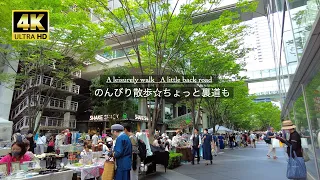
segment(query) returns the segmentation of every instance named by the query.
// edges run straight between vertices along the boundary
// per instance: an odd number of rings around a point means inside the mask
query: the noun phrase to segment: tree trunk
[[[195,99],[193,98],[191,98],[191,116],[193,124],[193,128],[198,128],[196,124],[196,121],[195,116],[196,118],[195,113]]]
[[[196,126],[199,127],[200,111],[201,112],[200,108],[201,108],[202,97],[201,96],[200,101],[198,104],[198,108],[197,113],[198,111],[197,115],[197,119],[196,117],[197,123],[196,121]]]

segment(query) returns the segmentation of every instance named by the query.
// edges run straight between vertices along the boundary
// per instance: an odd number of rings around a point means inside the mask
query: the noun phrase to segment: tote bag
[[[271,140],[273,148],[280,148],[280,141],[278,139],[272,138],[272,142]]]
[[[294,154],[294,159],[292,156],[292,146],[290,146],[290,155],[287,166],[287,173],[286,175],[288,179],[303,179],[307,177],[306,164],[305,166],[304,158],[302,157],[297,157],[295,151],[293,152]]]
[[[115,169],[115,165],[113,161],[106,161],[104,164],[104,170],[102,174],[102,180],[112,180],[114,179],[115,171],[114,173]]]

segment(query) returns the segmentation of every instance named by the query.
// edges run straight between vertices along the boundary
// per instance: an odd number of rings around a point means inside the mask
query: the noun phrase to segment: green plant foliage
[[[180,153],[178,153],[170,152],[169,157],[168,167],[169,169],[173,169],[179,166],[180,166],[181,162],[181,159],[183,155]]]
[[[108,97],[109,96],[105,97],[104,96],[100,97],[95,96],[95,90],[98,89],[104,89],[102,90],[111,89],[119,89],[124,87],[120,84],[107,84],[106,82],[108,77],[129,75],[130,73],[129,69],[126,67],[117,67],[115,68],[111,68],[106,70],[103,75],[92,80],[92,85],[90,86],[92,103],[93,109],[93,114],[117,114],[121,115],[125,113],[130,117],[134,117],[134,114],[136,114],[138,110],[138,107],[136,101],[135,102],[132,98],[120,97],[114,97],[116,96]],[[131,84],[127,84],[126,87],[132,89],[133,85]],[[115,122],[110,122],[110,124],[114,123]]]
[[[94,62],[97,51],[103,48],[105,31],[96,24],[91,22],[88,9],[75,8],[75,4],[84,2],[80,0],[70,1],[69,0],[63,1],[59,0],[41,1],[4,0],[1,4],[0,9],[2,16],[0,20],[0,44],[5,45],[0,47],[1,60],[15,72],[14,76],[0,75],[0,82],[14,82],[15,79],[18,80],[15,85],[16,90],[31,79],[36,79],[40,76],[49,76],[54,78],[54,84],[59,84],[63,83],[67,85],[71,84],[73,80],[72,74],[76,73],[85,68],[85,62]],[[11,32],[12,26],[12,10],[49,10],[50,26],[50,40],[46,41],[13,41]],[[45,97],[44,100],[39,98],[35,100],[36,108],[29,108],[25,115],[30,116],[29,128],[37,130],[39,126],[39,122],[35,122],[35,118],[41,116],[44,109],[50,101],[50,98],[54,96],[56,92],[56,88],[52,86],[44,92],[40,85],[27,92],[28,97],[41,94]],[[19,60],[19,69],[16,69],[10,65]]]
[[[129,52],[124,52],[127,58],[129,66],[139,70],[139,74],[146,75],[154,75],[158,76],[171,74],[186,75],[213,75],[217,79],[221,77],[237,74],[244,63],[236,63],[235,60],[243,58],[249,49],[242,48],[242,40],[245,33],[246,26],[240,25],[240,17],[239,12],[225,11],[214,20],[211,13],[198,17],[197,16],[214,10],[219,4],[221,0],[196,0],[183,3],[176,1],[123,0],[119,0],[120,6],[115,9],[111,9],[106,1],[100,0],[89,0],[78,6],[84,9],[92,8],[99,21],[99,25],[107,31],[108,37],[112,46],[123,50],[129,45],[133,47],[133,51],[129,54],[135,56],[128,58]],[[147,100],[151,100],[156,104],[154,109],[148,108],[147,113],[149,120],[148,125],[149,131],[152,135],[160,117],[161,98],[156,97]],[[254,5],[245,0],[239,4],[239,8],[249,7],[247,11],[251,11]],[[197,103],[193,99],[192,104],[193,122],[195,118],[195,107]],[[128,40],[125,45],[122,40],[125,36]],[[203,22],[208,18],[213,18],[210,22]],[[164,86],[157,83],[156,88],[161,88]]]

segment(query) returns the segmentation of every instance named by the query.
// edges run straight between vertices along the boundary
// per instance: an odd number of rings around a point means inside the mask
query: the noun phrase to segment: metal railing
[[[38,76],[30,78],[23,84],[22,84],[20,88],[16,90],[14,96],[14,100],[15,100],[21,97],[29,88],[41,85],[45,85],[57,88],[61,90],[62,90],[74,93],[79,94],[80,88],[80,86],[75,84],[74,83],[69,85],[65,83],[61,82],[60,82],[54,78],[53,77],[45,76],[38,75]]]
[[[60,99],[47,97],[38,95],[34,96],[31,96],[30,100],[27,96],[12,112],[12,114],[11,119],[15,119],[23,110],[27,108],[30,103],[30,106],[43,105],[45,104],[48,99],[49,99],[49,101],[46,106],[47,108],[64,109],[64,110],[77,111],[78,107],[78,102],[71,101],[67,100]]]
[[[43,116],[40,120],[40,127],[59,128],[68,128],[72,129],[76,128],[76,120],[74,119],[70,120],[68,126],[65,126],[64,119],[60,118]],[[15,130],[29,129],[29,117],[27,116],[25,116],[19,120],[14,126]]]

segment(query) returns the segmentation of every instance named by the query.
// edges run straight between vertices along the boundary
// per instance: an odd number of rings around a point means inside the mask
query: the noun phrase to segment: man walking
[[[128,135],[132,145],[132,168],[130,172],[130,175],[131,179],[129,180],[138,180],[139,171],[140,163],[140,159],[138,155],[139,153],[137,138],[131,131],[131,126],[130,124],[126,124],[124,127],[124,131],[126,135]]]
[[[130,140],[128,136],[123,132],[124,128],[121,124],[115,124],[111,126],[111,128],[112,134],[116,136],[117,137],[114,148],[114,156],[116,160],[116,167],[115,180],[130,180],[130,172],[132,164],[132,145]]]
[[[274,129],[273,127],[270,127],[267,133],[266,138],[266,143],[267,143],[269,147],[269,151],[268,152],[267,157],[270,158],[270,153],[274,154],[273,155],[273,159],[277,159],[275,147],[274,149],[271,142],[273,141],[270,139],[275,138]]]
[[[250,136],[251,146],[252,148],[256,148],[256,138],[255,140],[256,136],[254,133],[253,135],[253,131]]]
[[[190,141],[191,139],[192,148],[192,152],[193,156],[192,161],[192,165],[194,165],[194,162],[195,154],[197,154],[197,162],[199,165],[200,161],[200,150],[201,142],[201,138],[198,132],[198,129],[195,128],[194,130],[194,134],[191,136]]]

